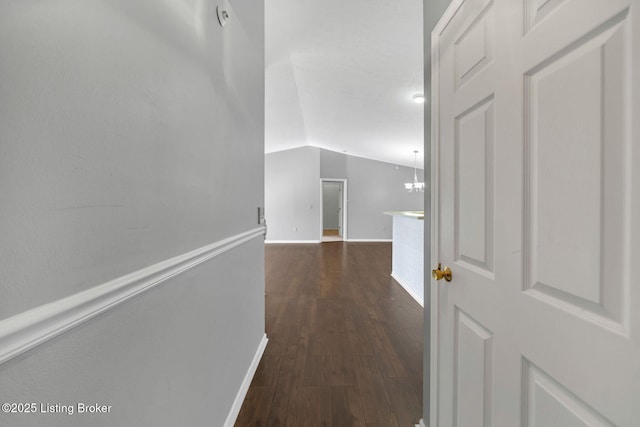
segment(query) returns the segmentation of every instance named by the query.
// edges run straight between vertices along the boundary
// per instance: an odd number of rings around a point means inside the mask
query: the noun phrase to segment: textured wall
[[[0,320],[7,318],[257,226],[256,209],[263,204],[264,74],[264,3],[230,1],[230,21],[223,30],[217,23],[214,3],[206,1],[156,0],[75,0],[23,1],[0,0]],[[221,268],[215,261],[176,279],[0,366],[0,400],[103,401],[114,404],[115,416],[85,420],[78,418],[0,418],[0,425],[202,425],[224,419],[263,333],[263,261],[261,245],[235,248]]]

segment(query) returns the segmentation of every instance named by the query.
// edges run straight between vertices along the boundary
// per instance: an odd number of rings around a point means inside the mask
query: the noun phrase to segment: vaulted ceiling
[[[409,166],[414,164],[414,150],[419,150],[418,167],[422,168],[423,144],[423,105],[412,102],[414,94],[423,92],[422,0],[266,0],[266,153],[309,145],[357,156]]]

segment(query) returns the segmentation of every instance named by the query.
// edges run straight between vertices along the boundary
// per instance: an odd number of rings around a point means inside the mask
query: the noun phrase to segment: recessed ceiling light
[[[422,94],[415,94],[413,97],[414,102],[417,104],[421,104],[425,102],[425,96]]]

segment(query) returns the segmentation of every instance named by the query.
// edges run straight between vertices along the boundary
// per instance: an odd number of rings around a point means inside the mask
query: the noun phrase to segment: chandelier
[[[417,178],[417,156],[418,150],[414,150],[414,178],[413,182],[409,182],[404,184],[406,191],[411,192],[424,192],[425,184],[424,182],[419,182]]]

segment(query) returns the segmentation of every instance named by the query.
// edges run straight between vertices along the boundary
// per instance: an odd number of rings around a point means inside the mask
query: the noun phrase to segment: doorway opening
[[[320,239],[322,242],[343,241],[347,239],[346,229],[347,221],[346,208],[347,204],[346,191],[346,180],[342,179],[321,179],[321,201],[322,211],[320,229]]]

